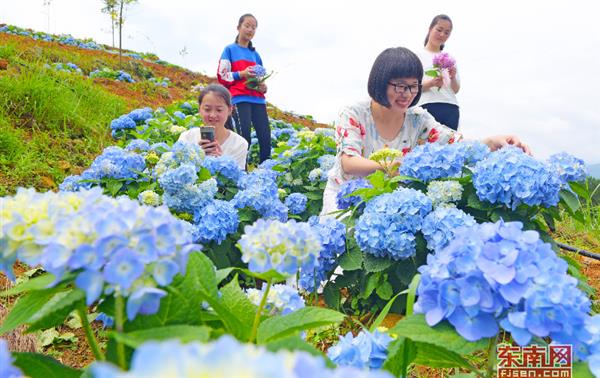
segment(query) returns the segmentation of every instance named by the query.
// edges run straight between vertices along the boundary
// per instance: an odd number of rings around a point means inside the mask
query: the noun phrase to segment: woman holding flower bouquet
[[[460,80],[454,59],[443,50],[447,41],[451,34],[453,26],[451,19],[447,15],[441,14],[433,17],[424,45],[424,49],[417,53],[426,73],[423,82],[422,95],[418,105],[424,108],[439,122],[454,130],[458,130],[459,120],[459,108],[456,94],[460,89]]]
[[[259,145],[261,162],[270,158],[271,150],[271,135],[266,107],[265,93],[267,92],[267,87],[263,80],[267,77],[266,72],[262,66],[262,59],[251,43],[257,27],[257,19],[252,14],[245,14],[240,17],[237,28],[238,32],[235,42],[225,47],[220,59],[218,70],[218,81],[230,90],[232,97],[232,101],[235,106],[233,115],[238,133],[242,135],[250,146],[251,140],[251,125],[255,129]]]
[[[415,146],[426,143],[453,143],[461,140],[462,136],[454,130],[436,121],[427,111],[416,105],[422,93],[423,67],[417,55],[403,47],[385,49],[375,60],[368,79],[368,87],[369,99],[343,108],[336,123],[336,132],[337,156],[333,167],[329,172],[329,176],[323,196],[323,208],[321,214],[326,215],[338,210],[337,197],[342,185],[348,181],[366,176],[378,170],[396,173],[400,160],[384,165],[371,159],[374,152],[387,148],[407,153]],[[515,136],[509,135],[487,137],[482,142],[494,150],[506,145],[515,145],[530,154],[529,147]],[[393,155],[392,151],[384,150],[382,155]]]

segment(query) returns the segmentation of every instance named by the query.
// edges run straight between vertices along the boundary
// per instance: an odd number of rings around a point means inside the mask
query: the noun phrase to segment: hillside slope
[[[117,54],[107,46],[102,46],[103,50],[88,49],[32,38],[31,32],[24,31],[22,36],[0,32],[0,92],[4,93],[0,101],[0,195],[14,192],[18,186],[33,187],[44,190],[55,189],[65,176],[79,173],[107,146],[113,144],[108,126],[111,120],[136,108],[147,107],[153,108],[164,107],[177,101],[194,101],[193,87],[217,81],[213,78],[155,59],[136,59],[137,53],[127,52],[130,56],[123,56],[121,65]],[[270,117],[313,128],[321,125],[300,117],[284,112],[269,104],[268,109]],[[90,72],[105,68],[115,71],[122,70],[130,74],[135,82],[131,83],[105,78],[88,78]],[[70,62],[81,70],[81,74],[54,69],[58,63],[65,65]],[[164,87],[153,83],[150,78],[161,80],[168,77],[168,86]]]

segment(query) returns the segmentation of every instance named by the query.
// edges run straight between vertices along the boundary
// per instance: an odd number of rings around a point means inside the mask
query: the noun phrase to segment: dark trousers
[[[244,102],[236,104],[233,114],[236,130],[236,132],[246,139],[250,147],[251,140],[251,126],[253,126],[255,130],[259,145],[259,149],[260,163],[270,158],[271,154],[271,134],[267,112],[265,104],[257,104]]]
[[[450,128],[456,131],[458,129],[459,121],[459,108],[457,105],[445,103],[429,103],[421,106],[423,108],[427,110],[437,121]]]

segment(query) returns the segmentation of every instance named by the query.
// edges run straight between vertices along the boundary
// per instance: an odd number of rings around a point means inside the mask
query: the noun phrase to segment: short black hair
[[[423,66],[416,54],[404,47],[397,47],[395,48],[388,48],[378,55],[372,67],[368,81],[368,92],[370,96],[374,101],[387,108],[391,107],[387,94],[388,83],[393,79],[404,78],[417,78],[419,85],[419,91],[410,106],[417,105],[421,95],[421,86],[423,75]]]
[[[228,107],[232,106],[231,98],[231,94],[227,88],[220,84],[211,84],[203,88],[200,93],[198,100],[199,106],[201,105],[203,99],[207,94],[212,93],[222,98],[225,102]]]

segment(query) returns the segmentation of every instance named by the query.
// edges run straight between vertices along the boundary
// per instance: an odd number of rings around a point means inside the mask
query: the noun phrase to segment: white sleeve
[[[178,141],[180,142],[194,144],[198,144],[200,140],[199,128],[195,127],[193,128],[188,130],[180,134]]]

